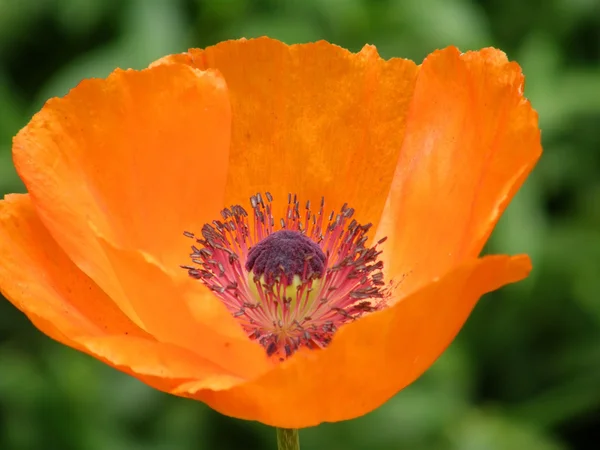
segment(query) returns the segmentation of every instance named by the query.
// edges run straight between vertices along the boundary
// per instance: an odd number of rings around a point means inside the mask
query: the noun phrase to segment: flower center
[[[371,247],[365,247],[370,224],[361,225],[352,219],[355,210],[344,205],[338,214],[333,213],[324,217],[324,199],[315,215],[307,202],[304,214],[300,214],[300,203],[295,196],[289,195],[287,211],[277,231],[272,213],[272,195],[265,193],[266,202],[260,193],[249,198],[254,213],[252,221],[244,208],[236,205],[222,211],[223,221],[217,220],[203,226],[201,239],[188,231],[185,236],[194,239],[199,246],[192,245],[191,259],[194,265],[184,265],[190,276],[200,281],[212,290],[240,323],[250,338],[258,341],[265,349],[268,355],[283,360],[302,347],[313,349],[326,347],[339,327],[368,313],[384,308],[391,289],[391,284],[386,286],[382,271],[383,263],[377,259],[381,253],[376,247],[386,240],[382,239]]]

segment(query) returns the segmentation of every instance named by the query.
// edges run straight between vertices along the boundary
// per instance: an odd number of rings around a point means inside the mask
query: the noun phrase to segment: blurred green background
[[[0,194],[23,190],[10,161],[11,138],[51,96],[62,95],[84,77],[106,76],[115,66],[141,68],[162,55],[210,45],[224,39],[270,35],[289,43],[326,39],[356,51],[365,43],[375,44],[384,57],[403,56],[419,61],[432,50],[452,43],[464,50],[497,45],[522,65],[527,79],[526,94],[539,112],[545,152],[540,163],[499,224],[487,251],[507,253],[529,252],[536,268],[527,281],[484,297],[452,348],[418,381],[372,414],[350,422],[324,425],[301,432],[303,449],[374,449],[547,450],[600,448],[600,205],[600,1],[596,0],[225,0],[0,0]],[[274,431],[262,425],[222,417],[201,404],[160,393],[90,358],[57,344],[42,335],[7,302],[0,302],[0,450],[126,450],[275,449]]]

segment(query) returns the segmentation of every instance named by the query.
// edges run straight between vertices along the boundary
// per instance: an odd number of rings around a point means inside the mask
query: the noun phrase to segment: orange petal
[[[139,251],[128,251],[115,247],[105,240],[99,239],[104,253],[109,258],[116,273],[128,274],[120,279],[122,291],[131,302],[149,332],[159,340],[190,350],[205,359],[214,362],[236,376],[254,378],[272,366],[263,349],[258,343],[249,340],[239,324],[215,295],[199,282],[186,276],[181,279],[175,279],[164,272],[151,256]]]
[[[0,201],[0,289],[3,295],[30,318],[41,331],[62,343],[92,355],[117,368],[133,375],[158,389],[169,390],[187,379],[202,379],[207,385],[219,387],[224,382],[231,382],[231,376],[217,365],[209,362],[189,351],[175,346],[158,342],[130,321],[95,283],[75,266],[51,237],[36,215],[28,195],[10,195],[4,201]]]
[[[288,46],[274,39],[261,38],[249,40],[227,41],[204,50],[192,49],[186,54],[169,56],[154,64],[185,63],[202,69],[216,68],[223,74],[230,92],[233,118],[231,155],[226,199],[229,204],[247,205],[249,196],[259,191],[270,191],[275,197],[278,216],[286,204],[288,192],[297,193],[302,201],[310,200],[316,205],[324,195],[329,209],[337,209],[345,202],[356,209],[358,221],[377,223],[382,211],[403,139],[408,105],[413,92],[417,67],[412,61],[400,59],[382,60],[373,46],[366,46],[357,55],[325,42]]]
[[[405,138],[377,238],[388,236],[383,255],[389,276],[397,279],[408,275],[399,288],[404,294],[448,270],[462,260],[479,254],[500,215],[532,169],[541,153],[540,135],[536,113],[523,96],[523,77],[517,63],[509,63],[502,52],[492,49],[461,54],[454,47],[433,53],[425,60],[419,73],[408,119]]]
[[[480,296],[505,284],[525,278],[531,268],[527,256],[496,256],[470,260],[436,281],[431,283],[387,309],[370,315],[340,329],[329,347],[321,351],[309,351],[298,353],[267,374],[253,381],[230,387],[225,382],[222,390],[209,389],[203,381],[185,383],[176,389],[175,393],[201,400],[223,414],[245,419],[256,420],[269,425],[288,428],[298,428],[354,418],[369,412],[382,404],[421,375],[439,356],[452,341],[461,328]]]
[[[214,218],[223,205],[230,135],[230,108],[226,86],[222,78],[214,71],[202,72],[183,65],[171,65],[140,71],[115,71],[105,80],[95,79],[83,81],[64,98],[51,100],[14,139],[13,154],[16,167],[27,187],[40,217],[55,239],[77,265],[107,292],[132,319],[143,326],[139,316],[122,292],[121,281],[128,273],[115,273],[110,260],[102,248],[99,235],[120,248],[143,251],[151,255],[167,270],[185,275],[178,265],[186,262],[189,242],[181,235],[185,229],[197,229]]]
[[[191,314],[181,289],[172,286],[187,280],[187,274],[178,265],[187,262],[190,241],[181,235],[185,229],[199,230],[203,223],[211,221],[223,206],[230,131],[230,107],[225,83],[215,71],[204,72],[182,65],[171,65],[140,71],[116,71],[106,80],[86,80],[64,98],[51,100],[15,138],[14,147],[15,164],[31,195],[41,219],[70,258],[105,291],[132,320],[159,339],[192,349],[197,347],[212,354],[220,352],[200,339],[204,334]],[[234,322],[217,299],[203,292],[198,295],[222,308],[225,319]],[[217,347],[230,344],[224,336],[220,341],[210,340]],[[210,324],[211,329],[219,325],[219,321]]]
[[[33,209],[29,195],[12,194],[0,203],[0,288],[4,296],[18,308],[30,317],[43,332],[55,338],[62,336],[69,345],[80,335],[97,336],[108,334],[147,337],[146,333],[140,329],[125,316],[106,294],[71,262],[40,222]]]
[[[191,379],[199,379],[214,390],[241,381],[215,364],[199,357],[194,353],[176,346],[147,339],[115,336],[81,338],[80,343],[84,351],[104,362],[132,376],[157,389],[167,392],[172,390],[183,382],[187,382]]]

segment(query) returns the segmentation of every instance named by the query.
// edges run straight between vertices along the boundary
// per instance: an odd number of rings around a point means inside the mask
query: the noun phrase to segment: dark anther
[[[270,342],[267,348],[266,347],[266,352],[269,357],[273,355],[277,350],[277,344],[276,346],[275,342]]]

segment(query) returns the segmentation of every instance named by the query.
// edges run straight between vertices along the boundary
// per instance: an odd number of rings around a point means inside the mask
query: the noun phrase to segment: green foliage
[[[13,169],[10,154],[11,138],[50,96],[63,95],[83,78],[106,75],[117,66],[140,68],[162,55],[231,38],[269,35],[290,43],[326,39],[356,51],[365,43],[374,43],[384,57],[399,56],[420,60],[433,49],[453,44],[464,50],[497,45],[522,65],[527,78],[526,93],[539,113],[545,152],[541,162],[502,219],[486,251],[531,254],[535,269],[529,280],[483,298],[460,337],[424,377],[371,414],[351,422],[324,425],[301,432],[303,448],[352,449],[544,450],[591,449],[600,438],[600,232],[600,4],[597,0],[555,0],[551,2],[511,0],[37,0],[0,0],[0,194],[24,190]],[[222,417],[199,403],[162,394],[90,358],[59,345],[37,332],[8,302],[0,302],[0,448],[8,450],[182,450],[242,448],[274,448],[275,433],[267,427]]]

